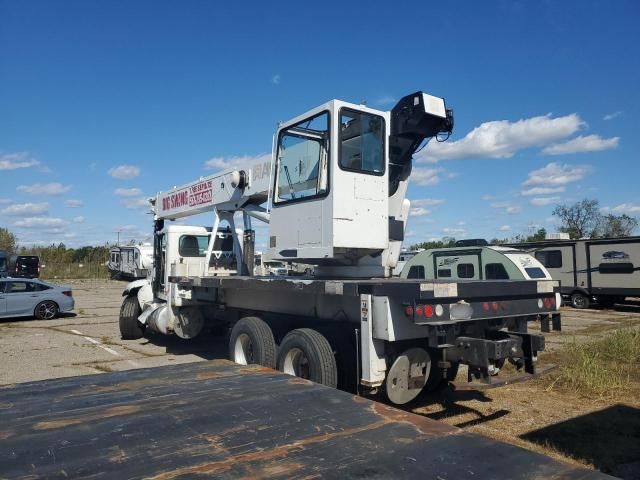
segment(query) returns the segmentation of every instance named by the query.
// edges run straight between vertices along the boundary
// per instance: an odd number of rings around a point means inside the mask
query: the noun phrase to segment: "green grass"
[[[66,279],[106,279],[110,278],[110,273],[104,264],[85,264],[81,267],[77,264],[59,264],[47,263],[45,267],[41,269],[40,276],[43,280]]]
[[[633,329],[622,329],[611,332],[603,338],[584,343],[573,343],[569,345],[560,354],[561,361],[559,371],[548,388],[564,387],[583,395],[606,397],[616,396],[632,387],[637,380],[637,366],[640,361],[640,331]]]

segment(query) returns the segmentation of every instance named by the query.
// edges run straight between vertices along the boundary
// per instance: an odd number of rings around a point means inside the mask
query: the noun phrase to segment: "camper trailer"
[[[127,246],[117,246],[110,249],[108,268],[111,273],[112,278],[125,278],[129,279],[146,278],[147,274],[153,263],[153,246],[148,243],[143,245]]]
[[[561,292],[565,301],[570,302],[574,308],[587,308],[594,303],[604,307],[611,307],[615,303],[623,302],[626,297],[640,296],[640,236],[635,237],[573,240],[550,240],[512,245],[530,253],[544,265],[554,279],[561,281]]]
[[[546,280],[551,279],[551,275],[538,260],[530,255],[514,248],[499,246],[479,246],[462,246],[425,250],[412,257],[406,264],[401,273],[401,278],[418,279],[487,280]]]

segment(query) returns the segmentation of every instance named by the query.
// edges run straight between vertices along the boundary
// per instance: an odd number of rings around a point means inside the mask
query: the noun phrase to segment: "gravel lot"
[[[101,280],[72,280],[58,282],[72,286],[76,305],[74,313],[49,321],[40,321],[28,318],[0,320],[0,384],[9,384],[61,377],[199,361],[215,358],[224,358],[227,351],[226,339],[219,337],[205,336],[194,341],[185,341],[178,338],[154,335],[138,340],[120,340],[118,318],[125,282]]]

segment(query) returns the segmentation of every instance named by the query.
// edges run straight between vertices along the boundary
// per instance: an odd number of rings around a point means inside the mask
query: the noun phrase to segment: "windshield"
[[[327,169],[328,159],[329,117],[328,113],[323,113],[288,128],[282,131],[279,138],[278,148],[275,203],[312,197],[320,195],[327,191]]]
[[[7,269],[6,262],[6,258],[4,257],[0,257],[0,271],[3,271]]]

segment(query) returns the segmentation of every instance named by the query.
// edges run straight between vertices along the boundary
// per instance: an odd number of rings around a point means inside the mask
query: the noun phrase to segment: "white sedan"
[[[9,278],[0,278],[0,318],[28,316],[33,316],[39,319],[52,319],[62,312],[68,312],[74,309],[74,301],[71,287],[54,285],[37,279]]]

